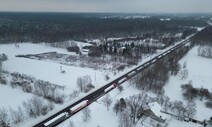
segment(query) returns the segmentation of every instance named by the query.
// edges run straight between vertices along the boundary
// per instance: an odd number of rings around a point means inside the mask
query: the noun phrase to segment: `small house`
[[[144,115],[148,116],[157,121],[160,122],[164,123],[166,121],[167,115],[161,112],[162,107],[156,102],[152,102],[154,103],[150,103],[145,106],[144,111]]]

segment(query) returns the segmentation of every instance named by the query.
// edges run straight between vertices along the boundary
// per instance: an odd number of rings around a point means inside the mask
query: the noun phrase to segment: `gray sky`
[[[43,11],[48,12],[98,12],[127,12],[132,13],[136,12],[141,13],[147,12],[152,13],[150,12],[156,13],[165,12],[172,13],[179,12],[177,13],[186,12],[192,12],[196,13],[203,12],[211,12],[212,14],[212,0],[0,0],[0,11],[25,11],[30,12],[34,11],[43,12]]]

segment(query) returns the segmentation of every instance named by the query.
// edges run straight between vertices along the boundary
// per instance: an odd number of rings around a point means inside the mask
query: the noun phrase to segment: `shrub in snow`
[[[69,127],[75,127],[73,121],[70,121],[69,123]]]
[[[65,88],[54,84],[52,84],[48,82],[40,80],[39,80],[37,81],[36,81],[34,85],[34,89],[33,93],[39,96],[41,96],[49,100],[50,101],[52,101],[56,103],[62,104],[64,100],[64,95],[59,91],[62,89],[63,89]]]
[[[87,93],[89,91],[94,88],[96,88],[92,85],[92,81],[90,76],[89,75],[85,75],[87,76],[79,77],[77,79],[77,86],[81,92]]]
[[[106,81],[110,79],[111,78],[107,75],[106,74],[105,79]]]
[[[182,91],[183,96],[187,99],[191,101],[192,100],[195,98],[200,97],[200,100],[203,100],[203,98],[207,99],[211,99],[212,98],[212,94],[210,93],[208,89],[202,88],[198,89],[200,88],[195,88],[192,86],[192,82],[191,81],[187,84],[183,85],[181,85]]]
[[[46,81],[41,80],[37,80],[33,77],[15,72],[10,74],[12,75],[12,79],[10,83],[12,87],[12,88],[17,87],[21,87],[24,92],[26,92],[31,93],[35,95],[44,97],[44,98],[59,104],[62,104],[64,100],[64,94],[62,94],[61,90],[64,90],[64,86],[62,86],[56,85]]]
[[[127,107],[126,102],[122,97],[121,99],[116,102],[113,108],[113,109],[116,113],[116,115],[121,112],[123,112],[126,108]]]
[[[132,122],[130,117],[131,115],[129,111],[128,110],[124,110],[126,111],[121,112],[119,116],[119,127],[131,127],[132,126]]]
[[[20,106],[19,106],[17,111],[10,108],[10,113],[11,121],[13,124],[17,124],[23,121],[24,120],[24,116],[23,111]]]
[[[180,76],[181,80],[187,79],[188,75],[189,74],[187,69],[184,69],[180,71]]]
[[[209,101],[205,103],[206,107],[212,109],[212,101]]]
[[[0,108],[0,127],[9,127],[10,125],[9,124],[9,120],[8,111],[4,108]]]
[[[7,55],[3,53],[4,54],[0,54],[0,61],[6,61],[8,59]]]
[[[204,57],[208,58],[212,58],[212,47],[210,46],[199,46],[198,51],[198,55]]]
[[[118,91],[121,92],[124,90],[123,86],[119,85],[121,86],[118,86]]]
[[[107,108],[108,112],[109,110],[109,106],[110,106],[112,102],[112,98],[107,94],[102,100],[102,101]]]
[[[75,52],[77,54],[81,53],[80,52],[80,50],[78,46],[71,46],[73,47],[69,47],[66,49],[70,52]]]
[[[28,93],[32,93],[32,87],[30,83],[26,82],[22,84],[22,90]]]
[[[87,107],[85,107],[82,111],[83,114],[82,115],[83,121],[86,122],[91,118],[91,110]]]
[[[88,84],[85,89],[84,92],[85,90],[85,94],[86,93],[92,89],[96,87],[91,84]]]
[[[187,117],[193,117],[196,113],[196,104],[193,102],[191,101],[187,103],[186,108],[185,106],[186,111],[184,115]]]
[[[190,101],[197,97],[198,95],[198,89],[194,88],[193,87],[191,83],[187,84],[181,86],[182,90],[182,93],[185,99],[188,99]]]
[[[0,73],[0,84],[2,84],[6,85],[7,83],[7,82],[6,78],[2,75]]]
[[[25,111],[29,117],[35,117],[43,115],[46,115],[48,111],[52,110],[53,109],[50,103],[45,103],[44,100],[41,99],[37,97],[33,97],[33,98],[27,101],[25,101],[23,102],[23,106],[25,110]]]
[[[69,96],[69,98],[70,100],[75,98],[79,95],[79,91],[78,90],[74,90]]]

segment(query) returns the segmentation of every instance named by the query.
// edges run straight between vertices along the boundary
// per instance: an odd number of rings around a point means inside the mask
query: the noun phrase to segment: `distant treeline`
[[[197,19],[193,17],[186,17],[182,18],[178,17],[174,17],[169,21],[161,21],[159,16],[152,16],[149,18],[130,19],[116,18],[103,18],[103,15],[99,14],[68,13],[16,13],[0,12],[0,43],[29,41],[36,42],[49,42],[64,41],[70,39],[96,38],[114,37],[135,35],[139,35],[143,32],[169,32],[173,33],[182,32],[187,28],[191,26],[206,26],[206,24],[203,20]]]
[[[212,26],[208,26],[208,27],[204,29],[200,32],[196,33],[198,34],[192,39],[198,44],[203,45],[209,45],[207,44],[212,45]]]

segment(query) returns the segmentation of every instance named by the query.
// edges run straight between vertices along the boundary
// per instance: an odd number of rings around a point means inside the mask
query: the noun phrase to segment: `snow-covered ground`
[[[74,90],[76,89],[76,81],[78,77],[81,77],[86,75],[90,75],[94,84],[96,87],[100,86],[105,83],[104,76],[110,72],[104,71],[100,71],[87,68],[75,67],[62,65],[58,63],[54,63],[52,62],[35,60],[15,57],[15,55],[22,54],[35,54],[47,52],[53,52],[55,51],[59,53],[70,54],[69,52],[68,52],[64,49],[54,48],[39,44],[23,43],[25,44],[19,44],[20,48],[15,48],[14,44],[2,45],[0,47],[0,53],[4,53],[8,56],[8,60],[4,62],[3,63],[3,69],[9,72],[17,72],[33,76],[37,79],[39,79],[53,83],[58,85],[65,86],[65,93],[70,93]],[[64,74],[60,72],[60,65],[66,71]]]
[[[122,84],[125,90],[120,93],[117,88],[109,93],[108,93],[113,100],[113,102],[109,108],[109,111],[107,111],[107,109],[105,105],[103,104],[102,100],[104,97],[104,96],[95,102],[90,105],[89,108],[91,111],[91,119],[86,122],[85,123],[82,119],[82,112],[80,112],[76,114],[70,118],[59,125],[57,126],[60,127],[68,127],[70,123],[70,121],[72,121],[76,127],[97,127],[98,124],[101,127],[118,127],[119,125],[118,115],[117,117],[116,114],[113,110],[113,106],[115,102],[121,98],[125,98],[135,94],[137,94],[141,93],[141,91],[134,88],[129,85],[131,83],[129,82],[124,82],[126,83]]]
[[[186,105],[186,101],[182,99],[181,88],[181,84],[186,83],[188,83],[189,80],[193,80],[193,83],[194,87],[199,87],[203,86],[203,87],[211,89],[212,75],[212,69],[210,65],[212,65],[212,60],[200,57],[197,54],[197,47],[193,47],[188,53],[185,57],[181,59],[179,63],[182,64],[186,61],[187,61],[187,68],[189,72],[189,77],[185,80],[181,80],[179,76],[170,76],[170,81],[166,84],[165,89],[165,95],[170,97],[171,101],[177,100],[179,101],[183,101]],[[129,85],[130,83],[131,82],[127,82],[123,84],[125,90],[120,93],[119,93],[117,89],[113,90],[108,94],[113,98],[113,102],[110,107],[108,112],[101,100],[103,98],[101,98],[96,102],[90,105],[89,107],[91,111],[91,119],[86,122],[85,123],[82,119],[82,112],[80,112],[62,123],[57,127],[67,127],[70,125],[70,121],[72,121],[76,127],[97,127],[98,125],[101,127],[116,127],[120,124],[117,122],[119,122],[118,118],[112,108],[114,104],[115,101],[119,99],[128,97],[132,95],[141,93],[142,92],[138,90]],[[196,100],[197,106],[197,113],[195,117],[196,119],[201,120],[207,119],[212,116],[211,115],[212,113],[211,109],[206,108],[203,102],[198,101],[200,100]],[[168,127],[200,127],[204,125],[197,124],[190,122],[179,121],[174,118],[170,116],[166,119],[170,122],[168,122]],[[137,127],[150,127],[150,119],[148,118],[142,122],[142,125],[139,120],[136,126]],[[153,96],[155,95],[152,93],[147,93],[152,95]],[[200,78],[197,77],[200,76]],[[198,85],[201,84],[203,85]]]
[[[136,67],[135,66],[126,69],[122,72],[115,75],[111,71],[98,70],[94,70],[89,68],[85,68],[61,65],[61,64],[48,61],[42,61],[30,59],[22,58],[15,57],[15,55],[24,54],[36,54],[48,52],[55,52],[74,55],[73,53],[68,52],[64,49],[51,47],[42,44],[22,43],[24,44],[19,44],[20,48],[16,48],[14,44],[6,44],[0,45],[0,54],[4,53],[8,56],[8,60],[3,63],[3,69],[11,73],[13,72],[17,72],[33,76],[37,79],[39,79],[53,83],[58,85],[65,86],[65,94],[67,95],[77,89],[76,82],[77,78],[87,75],[91,76],[93,83],[96,89],[109,82],[130,70]],[[189,52],[187,56],[183,58],[180,62],[182,64],[187,60],[187,67],[189,71],[189,75],[187,79],[182,81],[178,76],[175,77],[171,76],[169,83],[165,87],[167,97],[168,96],[173,100],[182,100],[181,90],[180,86],[184,83],[188,83],[189,80],[192,79],[194,87],[200,87],[202,86],[206,88],[211,89],[210,84],[212,84],[212,71],[210,67],[212,60],[211,60],[197,56],[197,48],[195,47]],[[106,108],[99,98],[98,102],[93,103],[90,107],[91,111],[91,119],[86,123],[82,122],[82,114],[81,112],[72,117],[68,120],[58,126],[60,127],[64,127],[68,126],[71,119],[77,127],[94,127],[98,125],[101,127],[118,127],[118,118],[112,110],[112,105],[108,112]],[[4,103],[0,103],[0,107],[6,107],[17,108],[17,106],[21,105],[23,101],[27,100],[33,97],[35,95],[25,93],[18,89],[12,89],[12,87],[0,85],[0,94],[1,92],[0,100]],[[131,95],[140,93],[141,91],[136,90],[135,88],[129,87],[129,82],[126,82],[124,85],[125,90],[121,93],[118,92],[118,90],[114,90],[109,94],[113,98],[113,103],[117,100],[121,98],[125,98]],[[203,102],[197,104],[197,118],[201,119],[208,118],[211,112],[209,109],[205,109]],[[43,119],[49,116],[55,112],[77,100],[86,94],[82,94],[78,97],[60,106],[56,106],[55,110],[46,116],[36,120],[32,123],[34,124]],[[152,58],[154,55],[153,56],[146,58],[139,63],[139,65]],[[110,77],[110,80],[105,81],[105,76],[107,73]],[[66,73],[60,73],[60,66],[62,66]],[[28,124],[20,125],[22,127],[28,125],[32,125],[29,120]],[[167,49],[159,51],[157,54],[170,48],[169,46]],[[14,98],[19,98],[14,101]],[[7,100],[4,98],[7,97]]]
[[[17,107],[23,104],[22,103],[22,102],[32,98],[34,95],[27,93],[25,93],[21,90],[17,89],[13,89],[10,87],[3,85],[1,85],[0,88],[0,99],[1,103],[0,104],[0,108],[4,107],[5,108],[11,107],[12,109],[17,110]]]
[[[198,47],[196,46],[190,50],[186,56],[182,58],[179,62],[181,65],[182,67],[185,62],[187,63],[186,67],[188,70],[188,75],[187,79],[181,80],[180,76],[179,75],[175,76],[170,76],[169,82],[165,85],[165,93],[172,101],[177,100],[183,101],[185,105],[188,102],[183,99],[183,98],[181,90],[181,85],[184,84],[189,83],[187,82],[192,81],[192,83],[193,87],[198,88],[202,88],[200,87],[206,88],[211,92],[212,88],[211,83],[212,85],[212,70],[211,66],[212,64],[212,60],[210,59],[198,56],[197,51]],[[211,117],[212,112],[211,109],[205,107],[205,101],[199,101],[199,99],[198,99],[196,100],[195,100],[197,108],[196,107],[197,113],[195,118],[196,118],[200,120],[209,119],[207,118]]]
[[[50,61],[42,61],[30,59],[25,58],[15,57],[16,55],[25,54],[36,54],[48,52],[56,52],[66,54],[75,55],[75,53],[71,53],[66,51],[66,49],[51,47],[44,44],[20,43],[22,44],[18,44],[19,48],[15,47],[15,44],[0,44],[0,54],[7,54],[8,60],[3,63],[3,69],[10,73],[17,72],[21,74],[24,74],[32,76],[38,80],[38,79],[51,82],[58,85],[65,86],[64,92],[67,96],[66,103],[63,105],[55,105],[55,109],[47,115],[43,116],[38,119],[33,121],[33,124],[25,124],[28,125],[32,125],[56,112],[66,106],[69,105],[83,96],[87,94],[81,94],[76,98],[72,100],[68,100],[68,95],[77,89],[76,82],[77,78],[87,75],[90,75],[96,90],[97,89],[102,86],[130,70],[135,67],[125,69],[123,72],[117,73],[115,76],[114,73],[109,70],[94,70],[90,68],[84,68],[73,66],[66,66],[59,63],[55,63]],[[33,94],[24,93],[21,89],[16,89],[18,88],[13,89],[8,85],[0,85],[0,108],[10,108],[17,109],[17,107],[22,105],[22,102],[28,100],[34,96]],[[64,73],[60,73],[60,65],[66,72]],[[105,79],[105,75],[107,75],[111,78],[107,81]],[[141,64],[151,58],[149,57],[138,64]],[[26,125],[20,125],[22,127]],[[9,85],[10,80],[8,80]]]

